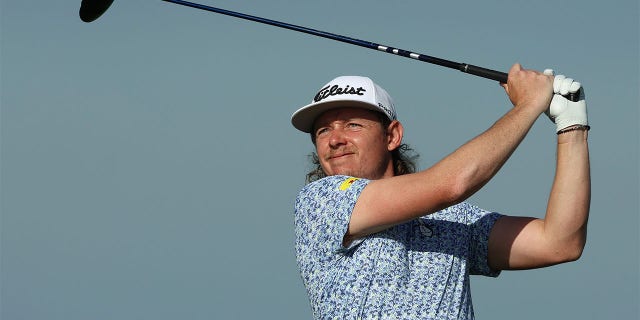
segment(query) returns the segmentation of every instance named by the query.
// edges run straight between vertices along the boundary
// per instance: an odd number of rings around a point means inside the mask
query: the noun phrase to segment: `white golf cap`
[[[320,89],[314,97],[311,103],[299,109],[292,114],[291,121],[293,126],[299,130],[307,133],[311,132],[315,119],[323,113],[331,109],[343,107],[357,107],[384,113],[391,120],[395,120],[397,117],[393,102],[391,98],[385,90],[373,82],[370,78],[359,76],[341,76],[332,80]]]

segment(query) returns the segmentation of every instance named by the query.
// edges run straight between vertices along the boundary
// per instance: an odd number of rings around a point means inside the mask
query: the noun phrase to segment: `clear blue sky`
[[[159,1],[116,1],[101,19],[87,25],[78,18],[80,0],[66,1],[2,1],[0,26],[1,180],[1,315],[2,320],[35,319],[311,319],[309,304],[295,264],[292,210],[296,193],[303,184],[311,142],[288,123],[291,112],[310,101],[318,87],[337,75],[368,75],[393,95],[406,131],[406,141],[421,154],[420,167],[428,167],[491,124],[511,106],[501,88],[494,82],[429,64],[303,34]],[[552,68],[584,83],[592,128],[590,135],[593,187],[589,236],[584,255],[578,262],[532,271],[504,272],[498,279],[472,278],[473,299],[478,319],[637,319],[639,295],[639,183],[638,160],[639,138],[639,31],[637,1],[332,1],[205,1],[201,3],[354,37],[461,62],[506,71],[515,61],[534,69]],[[553,173],[555,150],[554,126],[542,116],[516,153],[494,180],[469,200],[480,207],[514,215],[543,216]]]

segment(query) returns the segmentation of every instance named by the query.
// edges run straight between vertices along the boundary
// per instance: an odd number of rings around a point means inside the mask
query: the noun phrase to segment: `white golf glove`
[[[549,109],[545,112],[550,119],[556,124],[556,133],[571,126],[577,125],[588,126],[588,121],[584,91],[580,83],[562,75],[556,75],[554,79],[553,86],[554,95],[551,101]],[[575,93],[580,91],[578,101],[575,102],[568,99],[565,96],[571,93]],[[543,73],[547,75],[554,75],[553,70],[547,68]]]

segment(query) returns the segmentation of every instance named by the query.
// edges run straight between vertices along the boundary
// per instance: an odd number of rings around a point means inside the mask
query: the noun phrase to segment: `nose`
[[[341,146],[346,144],[346,141],[344,132],[339,128],[334,128],[330,133],[329,141],[329,145],[333,148],[337,148]]]

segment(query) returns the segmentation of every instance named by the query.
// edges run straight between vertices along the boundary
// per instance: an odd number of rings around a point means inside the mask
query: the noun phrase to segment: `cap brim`
[[[340,101],[329,101],[317,103],[312,103],[301,108],[294,112],[291,118],[292,125],[297,129],[303,132],[309,133],[313,130],[313,125],[317,117],[329,110],[337,108],[348,108],[350,107],[367,109],[372,111],[381,112],[379,107],[366,102],[347,100],[349,101],[342,100]]]

